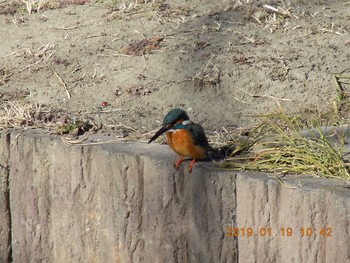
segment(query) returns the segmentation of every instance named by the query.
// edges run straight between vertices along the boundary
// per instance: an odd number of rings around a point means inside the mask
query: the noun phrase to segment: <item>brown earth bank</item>
[[[104,130],[122,137],[136,130],[142,134],[158,128],[165,113],[172,107],[181,107],[188,111],[193,120],[202,124],[209,134],[251,125],[259,121],[257,115],[275,111],[280,104],[287,112],[328,110],[337,97],[337,87],[334,81],[334,75],[347,69],[349,58],[349,30],[350,6],[347,1],[246,1],[239,1],[135,1],[103,2],[71,1],[27,2],[27,7],[23,2],[4,1],[0,2],[0,91],[2,102],[11,101],[41,103],[44,111],[55,112],[55,116],[74,119],[90,119]],[[33,10],[28,14],[29,6]]]

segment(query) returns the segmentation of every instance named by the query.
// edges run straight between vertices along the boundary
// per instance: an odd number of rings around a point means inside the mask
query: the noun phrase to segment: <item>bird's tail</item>
[[[230,157],[232,153],[235,149],[235,148],[229,146],[225,146],[221,148],[215,148],[211,146],[209,146],[208,151],[208,157],[213,160],[219,161],[220,160],[226,159]]]

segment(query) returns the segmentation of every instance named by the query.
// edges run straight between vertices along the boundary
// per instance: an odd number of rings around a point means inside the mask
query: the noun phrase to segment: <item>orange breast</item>
[[[169,146],[179,155],[183,157],[190,157],[194,159],[204,159],[207,157],[207,153],[205,148],[194,144],[193,140],[190,134],[187,130],[183,129],[179,129],[175,131],[169,131],[166,133]]]

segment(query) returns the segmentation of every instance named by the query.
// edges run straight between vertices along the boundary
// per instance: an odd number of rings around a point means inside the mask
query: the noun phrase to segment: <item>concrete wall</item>
[[[3,133],[1,138],[0,163],[1,186],[0,191],[0,262],[15,262],[350,262],[350,187],[345,181],[297,177],[284,179],[285,185],[281,185],[273,175],[214,170],[212,165],[205,163],[196,166],[190,175],[186,164],[178,171],[172,168],[177,156],[165,146],[136,143],[113,143],[91,146],[65,146],[59,137],[46,135],[39,131],[27,130],[15,140],[16,133],[9,134]],[[301,236],[301,228],[305,228],[305,235]]]

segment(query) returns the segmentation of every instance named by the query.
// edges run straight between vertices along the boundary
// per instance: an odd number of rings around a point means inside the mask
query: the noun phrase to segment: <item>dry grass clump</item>
[[[40,127],[41,126],[42,104],[21,103],[18,101],[8,101],[2,103],[0,110],[0,129],[12,128],[16,128],[30,126],[36,126]]]
[[[40,11],[42,8],[45,2],[45,0],[21,0],[23,4],[24,3],[25,4],[28,14],[31,14],[34,10],[36,11]]]
[[[349,168],[350,170],[350,163],[344,158],[345,154],[345,137],[338,139],[338,145],[334,145],[329,135],[323,134],[321,127],[311,130],[306,137],[300,132],[305,126],[300,116],[289,116],[283,112],[279,114],[266,116],[262,124],[251,132],[248,138],[236,147],[243,153],[239,156],[232,156],[223,166],[231,169],[264,171],[283,174],[287,173],[291,173],[325,177],[334,178],[350,179]]]
[[[20,1],[24,4],[28,14],[31,14],[35,12],[38,12],[44,9],[57,9],[62,8],[69,5],[83,5],[89,2],[89,0],[22,0]]]
[[[67,134],[77,136],[91,130],[98,130],[99,128],[94,122],[88,119],[84,120],[74,115],[52,110],[46,110],[41,103],[31,103],[19,100],[17,101],[8,101],[2,102],[2,106],[0,108],[0,130],[14,128],[41,128],[55,134]]]

